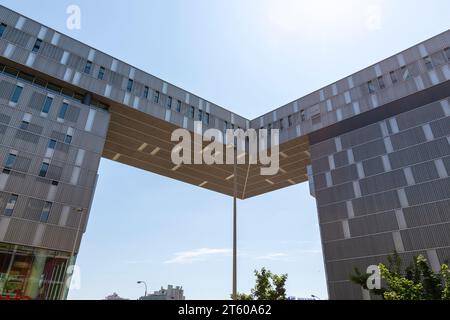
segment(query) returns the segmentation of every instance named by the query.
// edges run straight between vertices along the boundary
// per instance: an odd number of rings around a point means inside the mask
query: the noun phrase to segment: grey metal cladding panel
[[[439,102],[435,102],[437,103],[432,103],[424,107],[415,109],[409,112],[404,113],[397,116],[396,118],[398,126],[401,131],[423,124],[433,121],[444,116],[442,108]]]
[[[387,262],[386,256],[379,256],[375,257],[371,257],[351,259],[338,261],[331,261],[326,263],[327,273],[327,278],[329,282],[342,281],[349,280],[350,274],[354,273],[354,269],[357,268],[361,272],[365,272],[369,266],[376,265],[382,263]]]
[[[437,250],[436,249],[438,257],[441,264],[446,263],[444,264],[449,264],[450,262],[450,247],[446,247],[448,248],[441,248]]]
[[[348,183],[317,191],[316,192],[316,196],[318,204],[324,205],[340,201],[344,201],[350,199],[354,197],[354,191],[352,183]]]
[[[395,251],[395,247],[392,235],[391,233],[385,233],[374,235],[330,242],[323,244],[326,260],[344,259],[374,255],[390,254]]]
[[[405,188],[405,191],[408,199],[409,205],[415,205],[434,201],[438,201],[450,198],[450,177],[445,179],[437,180]]]
[[[14,44],[21,46],[26,48],[29,44],[32,39],[32,37],[23,31],[13,28],[15,27],[7,26],[5,31],[3,35],[3,38]]]
[[[342,223],[339,221],[335,222],[320,225],[322,241],[328,241],[342,239],[344,238],[343,228],[342,227]]]
[[[450,157],[445,157],[447,158],[443,158],[443,162],[445,167],[448,174],[450,175]]]
[[[28,198],[27,200],[26,207],[21,217],[27,220],[38,221],[40,220],[40,217],[44,207],[46,201],[42,200],[33,198]]]
[[[450,200],[446,200],[442,201],[436,202],[405,208],[403,211],[406,223],[409,228],[428,225],[433,224],[438,224],[446,222],[450,222]]]
[[[450,117],[447,117],[430,124],[433,134],[435,138],[449,136],[450,134]]]
[[[398,171],[393,171],[377,175],[368,178],[360,179],[360,185],[361,191],[363,195],[367,195],[381,192],[387,190],[396,189],[407,185],[406,177],[405,176],[403,170],[396,170]]]
[[[1,21],[8,25],[15,25],[19,16],[17,13],[13,12],[7,8],[3,6],[0,5],[0,21]]]
[[[318,174],[313,177],[314,181],[314,183],[316,190],[318,189],[322,189],[326,187],[327,186],[325,174],[321,173],[322,174]]]
[[[323,223],[345,219],[348,217],[346,202],[340,202],[338,203],[337,203],[326,206],[319,207],[318,210],[319,219],[320,223]]]
[[[362,294],[361,287],[349,281],[343,282],[334,282],[328,284],[329,288],[329,300],[360,300],[363,298]]]
[[[2,80],[0,83],[0,98],[6,100],[4,101],[9,101],[10,97],[11,98],[13,91],[16,86],[12,83],[8,81]]]
[[[433,162],[428,162],[419,164],[411,167],[411,168],[415,182],[418,183],[426,182],[426,181],[438,179],[439,177],[438,171],[437,171],[435,163],[432,161]]]
[[[53,59],[57,61],[60,61],[63,55],[64,52],[65,51],[60,48],[49,43],[45,42],[43,42],[40,50],[39,53],[45,57]]]
[[[41,111],[45,100],[46,99],[46,95],[37,92],[33,92],[30,98],[28,103],[28,107],[35,110]]]
[[[347,151],[342,151],[340,152],[339,152],[334,155],[334,160],[336,168],[340,168],[341,167],[346,166],[350,163],[349,162]]]
[[[450,223],[421,227],[412,229],[401,230],[401,234],[404,246],[407,251],[426,249],[435,248],[446,247],[450,247]]]
[[[312,161],[312,169],[315,174],[330,170],[329,162],[328,157],[323,157],[325,158],[322,158],[315,160]]]
[[[57,250],[68,251],[72,251],[76,236],[76,230],[67,228],[59,227],[61,226],[46,225],[44,234],[42,239],[41,246]]]
[[[376,157],[371,159],[363,161],[362,163],[364,171],[364,172],[367,177],[370,176],[382,173],[385,171],[384,168],[383,162],[381,157]]]
[[[352,201],[355,215],[358,216],[370,214],[378,212],[383,212],[401,207],[396,190],[392,190],[394,191],[390,191],[378,194],[371,195],[355,199]]]
[[[394,150],[398,150],[401,149],[420,143],[425,142],[426,140],[425,134],[422,128],[423,127],[416,127],[414,128],[397,134],[390,136],[391,140]]]
[[[349,220],[350,233],[352,237],[369,235],[370,234],[380,233],[390,231],[398,230],[398,225],[394,211],[387,212],[359,217]]]
[[[12,218],[10,221],[4,240],[6,242],[27,245],[32,245],[33,240],[35,235],[38,224],[32,221],[28,221],[20,220]]]
[[[324,141],[317,144],[313,145],[310,146],[311,158],[314,159],[320,158],[334,153],[337,151],[334,139],[330,139],[325,141]]]
[[[407,166],[418,163],[427,161],[433,159],[439,158],[450,154],[450,146],[446,138],[436,140],[415,146],[405,149],[389,154],[389,158],[392,168],[394,169]]]
[[[383,140],[376,140],[353,148],[353,150],[354,160],[358,162],[367,159],[377,156],[381,155],[386,154],[386,150],[385,145]]]
[[[332,180],[334,185],[340,184],[351,181],[358,180],[358,174],[357,169],[355,164],[348,166],[336,169],[336,170],[331,171]]]

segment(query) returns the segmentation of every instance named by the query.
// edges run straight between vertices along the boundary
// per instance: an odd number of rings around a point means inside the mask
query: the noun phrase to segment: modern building
[[[103,300],[112,300],[116,301],[121,300],[130,300],[125,298],[120,297],[117,293],[114,292],[114,293],[104,298],[106,299]]]
[[[140,297],[139,300],[185,300],[184,292],[182,287],[179,286],[173,287],[173,285],[168,285],[168,289],[164,289],[162,286],[161,289],[157,291],[153,291],[155,292],[149,295]]]
[[[348,279],[354,267],[364,268],[384,261],[395,249],[408,262],[414,255],[425,254],[435,270],[450,254],[450,30],[253,120],[238,115],[4,7],[0,7],[0,200],[0,295],[22,294],[37,299],[64,299],[67,293],[64,283],[77,254],[88,219],[96,184],[99,161],[103,157],[231,196],[235,195],[233,179],[237,179],[237,198],[245,199],[304,182],[309,180],[311,192],[316,198],[330,299],[362,299],[371,297]],[[239,165],[234,178],[234,165],[173,165],[170,153],[175,144],[170,138],[173,130],[183,127],[195,133],[194,121],[203,121],[202,131],[212,128],[223,130],[233,128],[280,129],[280,171],[274,176],[260,176],[260,165]]]

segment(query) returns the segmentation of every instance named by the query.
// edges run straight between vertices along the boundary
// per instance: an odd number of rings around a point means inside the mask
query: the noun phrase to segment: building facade
[[[168,287],[166,290],[162,286],[161,289],[155,292],[146,296],[142,296],[139,300],[185,300],[184,291],[182,287],[178,286],[174,287],[173,285],[168,285]]]
[[[65,299],[68,288],[67,283],[88,219],[96,185],[99,161],[103,157],[241,199],[249,198],[309,180],[312,195],[316,197],[330,299],[366,299],[372,297],[348,280],[354,266],[362,269],[385,260],[395,250],[407,261],[417,254],[424,254],[436,270],[450,255],[450,30],[253,120],[249,120],[6,8],[0,8],[0,189],[0,297],[20,295],[36,299]],[[275,176],[260,176],[260,165],[239,165],[237,170],[228,165],[174,165],[169,154],[176,143],[171,141],[171,134],[178,127],[200,134],[209,129],[280,129],[280,170]],[[202,127],[194,127],[194,121],[202,122]]]

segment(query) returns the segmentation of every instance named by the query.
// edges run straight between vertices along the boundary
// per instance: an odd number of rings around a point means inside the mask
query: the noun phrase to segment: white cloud
[[[232,250],[228,249],[201,248],[197,249],[175,253],[175,257],[171,259],[164,262],[164,263],[169,264],[183,264],[192,263],[195,261],[204,260],[211,256],[226,255],[230,254]]]
[[[260,260],[270,260],[275,261],[280,260],[284,260],[289,256],[285,253],[270,253],[263,256],[258,257],[255,259]]]

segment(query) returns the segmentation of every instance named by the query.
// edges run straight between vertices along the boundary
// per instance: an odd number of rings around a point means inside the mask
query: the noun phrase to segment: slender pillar
[[[237,202],[236,198],[237,192],[237,162],[235,157],[234,166],[234,185],[233,208],[233,287],[233,292],[232,294],[233,300],[237,300]]]

